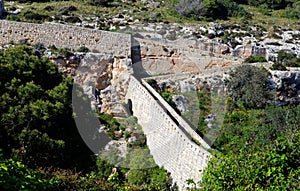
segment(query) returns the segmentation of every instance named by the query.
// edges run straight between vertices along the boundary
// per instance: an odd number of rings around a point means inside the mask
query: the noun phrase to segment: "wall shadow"
[[[141,48],[139,41],[137,40],[132,36],[131,37],[131,56],[133,65],[133,69],[134,73],[133,75],[137,80],[141,81],[142,78],[150,77],[150,76],[147,72],[143,67],[142,63]]]

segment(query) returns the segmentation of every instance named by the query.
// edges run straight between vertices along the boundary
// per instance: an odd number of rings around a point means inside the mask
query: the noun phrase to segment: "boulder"
[[[177,107],[180,112],[184,112],[188,111],[189,102],[188,102],[187,98],[182,95],[174,95],[173,94],[172,99],[175,103]]]
[[[207,34],[209,38],[214,38],[216,35],[216,31],[215,31],[211,29],[209,29]]]

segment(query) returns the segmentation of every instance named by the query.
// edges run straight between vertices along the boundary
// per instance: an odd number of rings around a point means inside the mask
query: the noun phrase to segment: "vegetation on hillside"
[[[0,148],[0,190],[169,190],[169,179],[165,170],[157,167],[146,169],[133,170],[119,167],[112,173],[114,166],[95,156],[86,145],[79,134],[74,121],[74,116],[71,105],[72,97],[72,79],[65,76],[47,58],[41,57],[32,47],[16,45],[17,46],[0,51]],[[112,131],[123,128],[112,116],[102,114],[99,120],[109,129],[108,134],[114,135]],[[131,166],[140,165],[152,159],[151,157],[146,159],[138,155],[130,159]],[[145,141],[131,146],[145,148]]]
[[[210,162],[201,183],[202,190],[296,190],[300,188],[300,143],[300,105],[282,106],[276,106],[267,100],[273,100],[267,87],[267,77],[262,69],[248,66],[241,66],[238,70],[231,72],[228,84],[229,88],[229,106],[225,118],[222,129],[214,145],[216,152],[214,152],[215,157]]]
[[[279,70],[287,70],[286,67],[300,67],[300,58],[298,58],[296,54],[289,52],[283,51],[285,50],[281,50],[278,52],[278,56],[277,59],[273,65],[272,64],[272,69]]]
[[[175,0],[163,1],[159,0],[154,3],[129,0],[125,2],[118,0],[89,0],[83,1],[79,0],[65,1],[34,1],[20,1],[6,5],[8,12],[12,12],[21,7],[21,12],[17,14],[8,14],[7,19],[12,20],[30,22],[37,22],[39,23],[47,21],[74,23],[83,21],[90,22],[92,17],[98,17],[97,22],[101,22],[99,28],[103,30],[108,30],[110,26],[104,26],[102,22],[106,22],[108,19],[126,15],[131,17],[129,21],[135,21],[136,19],[141,22],[158,22],[171,23],[175,22],[184,23],[192,23],[205,21],[222,20],[231,20],[241,24],[246,20],[254,25],[257,24],[262,25],[269,24],[275,24],[284,26],[287,23],[294,26],[296,20],[290,20],[299,18],[300,3],[298,0],[292,1],[285,0],[269,1],[213,0]]]
[[[229,72],[230,77],[224,81],[227,88],[227,93],[232,101],[233,104],[238,105],[242,105],[247,108],[264,108],[268,102],[270,102],[273,98],[274,93],[270,87],[270,81],[268,78],[269,75],[265,68],[258,68],[254,66],[248,65],[238,66],[234,71]]]
[[[77,131],[71,106],[72,79],[65,76],[47,59],[42,57],[27,46],[18,46],[0,51],[0,190],[169,190],[169,181],[165,169],[156,168],[137,170],[118,168],[116,172],[112,173],[114,166],[95,156],[85,145]],[[272,104],[273,94],[268,85],[268,73],[263,69],[245,66],[231,72],[226,84],[228,91],[228,106],[221,132],[214,144],[215,156],[210,162],[201,183],[201,190],[298,190],[300,186],[300,109],[300,105],[278,106]],[[83,17],[97,17],[101,21],[106,20],[106,16],[117,17],[127,14],[134,20],[138,19],[141,22],[166,22],[197,23],[205,21],[223,20],[228,26],[236,22],[248,27],[252,23],[266,26],[283,25],[290,28],[300,17],[300,0],[255,1],[249,0],[183,0],[161,1],[158,7],[150,7],[140,1],[129,1],[125,3],[115,0],[32,1],[19,0],[18,2],[7,6],[9,12],[16,10],[19,6],[23,7],[20,13],[7,15],[8,20],[42,23],[46,21],[62,21],[68,23],[81,22]],[[196,94],[200,104],[196,103],[197,109],[201,110],[198,126],[198,130],[202,136],[208,126],[204,119],[211,111],[211,93],[200,90]],[[291,66],[299,66],[299,59],[292,53],[280,51],[274,69],[284,69]],[[104,114],[99,116],[99,120],[108,127],[108,134],[116,140],[114,132],[125,127],[109,115]],[[138,165],[148,161],[138,157],[133,160],[133,165]],[[171,92],[164,92],[163,96],[172,106]],[[249,58],[248,62],[264,61],[261,57]],[[100,25],[99,29],[109,30],[109,26]],[[136,146],[145,148],[145,140]]]
[[[237,17],[250,16],[250,14],[246,12],[243,8],[234,2],[229,0],[180,0],[175,4],[175,8],[178,13],[186,17],[190,17],[197,20],[214,19],[226,19],[229,17]]]
[[[227,91],[227,101],[226,105],[227,109],[221,130],[213,145],[213,157],[208,166],[200,183],[200,189],[195,190],[297,190],[300,188],[300,125],[300,105],[294,104],[288,104],[284,106],[275,105],[275,93],[269,80],[269,72],[263,68],[249,65],[242,65],[229,72],[229,76],[225,83]],[[215,126],[209,127],[205,119],[208,115],[212,113],[212,102],[216,102],[212,92],[208,89],[207,84],[196,92],[197,96],[195,98],[195,92],[181,93],[188,98],[191,110],[182,114],[187,119],[195,121],[193,113],[196,113],[198,118],[197,129],[201,136],[210,128],[213,130]],[[182,94],[179,92],[174,93],[170,88],[166,88],[164,94],[168,94],[168,97],[164,96],[169,103],[173,94]],[[158,87],[157,82],[150,81],[152,87]],[[284,58],[286,58],[286,53],[282,53]],[[281,55],[278,60],[284,60]]]

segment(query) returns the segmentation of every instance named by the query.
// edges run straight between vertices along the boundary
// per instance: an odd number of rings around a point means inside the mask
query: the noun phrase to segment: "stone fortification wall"
[[[95,51],[103,53],[110,53],[117,56],[130,56],[131,46],[131,36],[128,34],[115,33],[104,31],[97,30],[93,29],[88,29],[74,26],[58,24],[51,23],[39,24],[16,22],[0,21],[0,44],[6,44],[12,41],[17,42],[21,40],[28,39],[28,43],[29,42],[33,44],[38,43],[42,43],[46,46],[54,45],[61,48],[70,48],[76,51],[79,47],[84,46],[88,48],[92,51]]]
[[[169,172],[170,172],[174,182],[176,183],[180,190],[184,190],[187,187],[186,180],[191,178],[195,181],[200,181],[202,177],[202,172],[206,167],[208,162],[212,155],[202,147],[195,144],[186,133],[174,119],[166,110],[159,101],[155,99],[147,89],[136,79],[132,75],[129,85],[126,98],[132,106],[133,115],[134,115],[138,118],[138,122],[142,125],[144,132],[147,138],[147,144],[154,159],[157,164],[164,167]],[[208,147],[204,143],[203,146]]]
[[[210,147],[195,131],[172,107],[166,102],[164,98],[161,97],[159,93],[154,90],[143,78],[142,80],[142,84],[150,91],[152,95],[156,97],[166,110],[168,112],[172,115],[178,124],[177,125],[182,131],[186,133],[186,134],[190,139],[192,138],[197,140],[201,145],[203,147],[207,149],[211,148]]]

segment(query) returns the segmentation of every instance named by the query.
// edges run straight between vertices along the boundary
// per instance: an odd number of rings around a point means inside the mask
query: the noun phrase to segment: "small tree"
[[[237,103],[241,103],[243,105],[247,108],[264,108],[268,101],[272,99],[274,94],[272,92],[270,86],[270,82],[268,78],[269,74],[265,69],[249,65],[243,65],[238,67],[233,71],[230,72],[230,77],[225,80],[225,83],[227,88],[227,92],[230,97],[233,101],[235,106]]]

